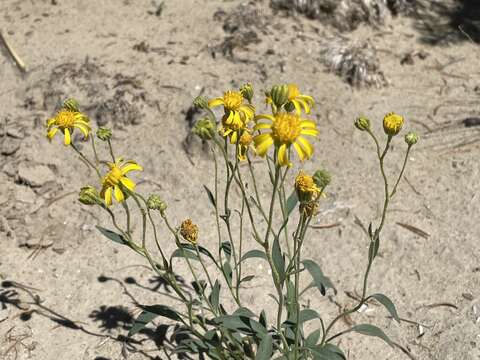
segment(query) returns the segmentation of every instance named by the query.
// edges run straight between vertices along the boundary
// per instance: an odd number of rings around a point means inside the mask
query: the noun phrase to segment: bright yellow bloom
[[[102,181],[102,189],[100,194],[102,198],[104,198],[106,205],[109,206],[112,204],[112,194],[119,203],[125,200],[125,195],[122,190],[121,185],[131,191],[133,191],[136,185],[132,180],[126,177],[127,172],[137,170],[142,172],[143,168],[135,162],[131,160],[124,162],[122,158],[120,158],[114,163],[108,163],[110,170],[104,177]]]
[[[288,84],[288,101],[287,105],[292,104],[295,109],[297,114],[300,115],[302,106],[306,114],[310,113],[311,109],[315,104],[313,97],[306,95],[300,94],[300,90],[296,84]]]
[[[389,136],[394,136],[398,134],[402,128],[404,123],[404,118],[401,116],[392,112],[386,115],[383,120],[383,125],[385,133]]]
[[[71,136],[75,128],[78,128],[83,134],[85,139],[87,138],[91,129],[88,117],[82,113],[65,109],[62,109],[52,118],[48,120],[46,124],[47,128],[47,137],[50,141],[54,137],[56,133],[60,130],[64,133],[64,143],[66,146],[71,144]]]
[[[238,117],[232,120],[234,121],[228,122],[229,117],[226,113],[222,119],[222,132],[224,137],[230,137],[230,141],[232,144],[236,144],[239,137],[241,133],[245,130],[247,126],[247,122],[243,121],[240,117]]]
[[[241,122],[246,123],[253,119],[255,111],[254,105],[248,104],[244,104],[244,96],[238,91],[226,91],[223,97],[215,98],[208,102],[208,106],[212,108],[218,106],[223,105],[225,113],[225,119],[222,121],[229,125],[233,123],[237,123]]]
[[[263,133],[254,137],[254,142],[257,154],[264,157],[271,145],[275,145],[278,150],[278,164],[282,166],[292,166],[289,157],[289,148],[293,145],[301,161],[308,159],[312,156],[314,149],[310,142],[301,135],[317,136],[319,132],[316,127],[316,123],[310,120],[300,118],[299,114],[280,112],[275,115],[260,115],[256,116],[255,120],[263,119],[270,120],[272,124],[258,122],[253,130],[271,129],[270,133]]]
[[[244,161],[247,160],[246,155],[253,141],[253,137],[250,133],[250,129],[249,131],[248,129],[243,132],[238,141],[239,149],[238,157],[240,161]]]
[[[182,222],[180,229],[180,233],[184,239],[191,243],[195,245],[197,243],[198,237],[198,227],[197,225],[193,223],[191,219],[187,219]]]
[[[299,198],[300,202],[308,202],[317,199],[321,192],[321,189],[316,185],[314,180],[312,176],[307,175],[302,171],[300,171],[297,176],[295,180],[295,189]]]

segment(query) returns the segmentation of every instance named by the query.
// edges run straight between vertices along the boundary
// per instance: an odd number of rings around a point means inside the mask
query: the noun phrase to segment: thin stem
[[[127,201],[124,201],[121,203],[126,213],[126,219],[127,233],[131,234],[131,216]]]
[[[98,168],[93,164],[92,163],[79,149],[75,146],[73,142],[71,142],[71,146],[78,155],[91,167],[95,170],[99,178],[101,178],[101,175]]]
[[[279,179],[280,170],[280,166],[276,164],[275,171],[273,189],[270,204],[268,219],[267,228],[264,242],[266,245],[266,247],[268,247],[268,243],[270,232],[272,225],[274,207],[275,203],[276,195]]]
[[[92,148],[93,151],[96,163],[97,168],[100,162],[97,151],[96,150],[95,140],[93,134],[91,137],[90,135]]]
[[[109,150],[113,163],[117,162],[116,161],[115,158],[112,144],[110,139],[107,139],[107,143],[108,143]]]
[[[401,179],[402,179],[406,166],[408,159],[409,154],[411,149],[411,145],[409,145],[406,152],[402,168],[398,178],[395,184],[391,193],[390,194],[390,199],[394,196],[397,190],[397,188]]]
[[[207,277],[210,286],[213,290],[213,283],[210,277],[209,273],[201,256],[197,245],[195,243],[195,247],[196,253],[198,257],[202,267]]]

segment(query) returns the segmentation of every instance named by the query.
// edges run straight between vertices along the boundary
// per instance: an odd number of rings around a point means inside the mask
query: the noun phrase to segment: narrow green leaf
[[[280,283],[284,283],[283,282],[285,278],[285,262],[281,249],[279,242],[279,237],[275,237],[272,247],[272,253],[273,263],[277,272],[278,272],[280,279]]]
[[[225,272],[227,283],[228,281],[229,286],[232,286],[232,269],[230,263],[226,262],[225,262],[222,267],[224,274]]]
[[[286,205],[286,210],[287,216],[288,218],[296,206],[298,202],[298,197],[296,191],[294,190],[290,195],[287,200]]]
[[[216,207],[216,203],[215,198],[213,194],[210,190],[206,185],[203,185],[204,188],[207,193],[208,197],[210,201],[214,207],[215,209]]]
[[[262,310],[259,317],[259,322],[265,327],[267,327],[267,321],[266,314],[264,310]]]
[[[146,325],[159,315],[151,312],[146,311],[142,311],[139,316],[135,319],[133,326],[130,329],[128,333],[128,337],[130,337],[137,333],[145,328]]]
[[[373,325],[369,324],[360,324],[355,326],[354,326],[348,331],[352,331],[365,335],[370,336],[377,337],[383,340],[388,344],[393,347],[393,344],[389,337],[379,328]]]
[[[142,310],[150,312],[169,319],[176,321],[182,321],[182,319],[178,313],[173,309],[165,305],[147,305],[141,306]]]
[[[267,258],[265,252],[260,250],[255,249],[249,251],[243,255],[240,261],[242,261],[251,258],[259,258],[267,260]]]
[[[300,311],[299,318],[299,322],[300,324],[311,320],[320,318],[320,316],[317,311],[316,311],[312,309],[304,309]]]
[[[208,257],[215,263],[216,263],[216,259],[215,258],[209,250],[204,247],[197,245],[196,246],[192,244],[188,243],[182,243],[181,246],[184,249],[189,250],[193,252],[196,252],[196,247],[197,247],[199,252],[202,254],[206,255]]]
[[[128,245],[128,243],[123,236],[117,233],[105,228],[98,226],[96,226],[99,231],[106,237],[111,240],[122,245]]]
[[[215,309],[218,309],[219,301],[220,289],[220,285],[218,281],[219,280],[215,280],[211,295],[210,295],[209,299],[212,305]]]
[[[258,350],[255,356],[255,360],[270,360],[273,352],[273,341],[272,337],[269,335],[264,337],[260,343]]]
[[[329,288],[333,289],[336,295],[336,290],[331,281],[328,277],[324,276],[323,272],[318,264],[311,260],[303,260],[302,262],[305,267],[312,277],[315,285],[319,290],[322,295],[325,295],[326,291],[324,289]]]
[[[332,344],[326,344],[322,346],[318,345],[310,348],[314,357],[314,360],[345,360],[347,359],[341,349],[336,346]]]
[[[183,258],[193,259],[194,260],[199,261],[199,259],[196,253],[191,252],[190,250],[184,249],[175,249],[171,255],[171,259],[176,257]]]
[[[382,304],[387,310],[394,319],[399,323],[400,323],[400,319],[397,312],[396,308],[394,304],[386,295],[379,293],[371,295],[366,299],[368,300],[369,298],[373,298]]]
[[[234,315],[244,317],[251,318],[255,317],[255,314],[249,309],[245,307],[240,307],[232,314]]]
[[[245,282],[251,281],[255,276],[253,275],[249,275],[244,277],[240,280],[240,283]]]
[[[226,241],[221,243],[220,250],[224,252],[228,261],[230,261],[231,255],[231,246],[230,242]]]

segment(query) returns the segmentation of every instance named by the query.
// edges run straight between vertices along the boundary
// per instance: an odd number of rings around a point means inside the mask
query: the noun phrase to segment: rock
[[[7,156],[9,156],[15,154],[18,150],[20,148],[21,140],[11,137],[4,137],[0,148],[0,154]]]
[[[25,163],[19,164],[18,173],[18,181],[26,184],[32,187],[39,187],[43,186],[47,182],[55,180],[55,174],[47,166],[41,165],[29,165]]]
[[[16,201],[17,201],[29,204],[34,204],[36,200],[37,195],[34,192],[30,187],[22,185],[16,185],[15,188],[15,197]]]

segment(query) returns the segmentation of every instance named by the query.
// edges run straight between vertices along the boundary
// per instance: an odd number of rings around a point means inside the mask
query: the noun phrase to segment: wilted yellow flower
[[[385,133],[389,136],[394,136],[398,134],[402,128],[404,123],[404,118],[401,116],[392,112],[390,113],[389,113],[384,117],[383,124],[384,129]]]
[[[105,200],[106,205],[109,206],[112,204],[112,193],[118,202],[124,201],[125,195],[122,190],[120,184],[131,191],[133,191],[136,185],[132,180],[126,177],[127,172],[137,170],[142,172],[143,168],[135,162],[131,160],[123,162],[125,161],[121,158],[114,163],[108,163],[110,170],[104,177],[102,181],[102,189],[100,194]]]
[[[214,107],[218,106],[223,105],[225,113],[224,119],[222,121],[228,125],[241,122],[245,123],[253,119],[255,111],[254,105],[249,104],[244,104],[244,97],[241,92],[237,91],[226,91],[223,97],[215,98],[209,101],[208,104],[209,107]]]
[[[305,95],[300,94],[300,90],[296,84],[288,84],[288,101],[286,105],[288,110],[289,105],[294,107],[298,115],[302,114],[301,113],[301,107],[303,107],[304,111],[308,114],[315,103],[313,97]]]
[[[239,150],[238,157],[240,161],[242,161],[246,160],[246,155],[253,141],[253,137],[250,132],[250,130],[246,129],[242,134],[240,137],[238,142],[239,146]]]
[[[300,202],[308,202],[314,200],[318,197],[321,192],[321,190],[316,184],[312,176],[307,175],[302,171],[300,171],[297,176],[295,180],[295,189]]]
[[[54,117],[48,120],[46,124],[47,128],[47,136],[50,141],[60,129],[64,135],[64,143],[66,146],[71,144],[71,136],[75,128],[78,128],[83,134],[85,139],[87,138],[91,129],[88,117],[82,113],[77,111],[72,111],[64,108],[57,113]]]
[[[314,121],[300,118],[299,114],[280,112],[275,115],[260,115],[256,116],[255,120],[263,119],[270,120],[272,124],[258,122],[253,130],[271,129],[271,132],[258,135],[254,137],[254,143],[258,155],[264,156],[271,145],[275,145],[278,149],[278,164],[282,166],[290,166],[289,153],[289,148],[293,145],[301,161],[308,159],[312,156],[314,149],[310,142],[301,135],[317,136],[319,132]]]
[[[238,139],[240,135],[247,127],[247,122],[244,121],[239,117],[228,123],[228,116],[229,115],[225,114],[222,119],[222,127],[221,131],[224,137],[230,137],[230,141],[232,144],[236,144]]]
[[[180,229],[180,233],[184,239],[193,244],[196,244],[198,239],[198,227],[197,225],[193,223],[191,219],[187,219],[182,222]]]

